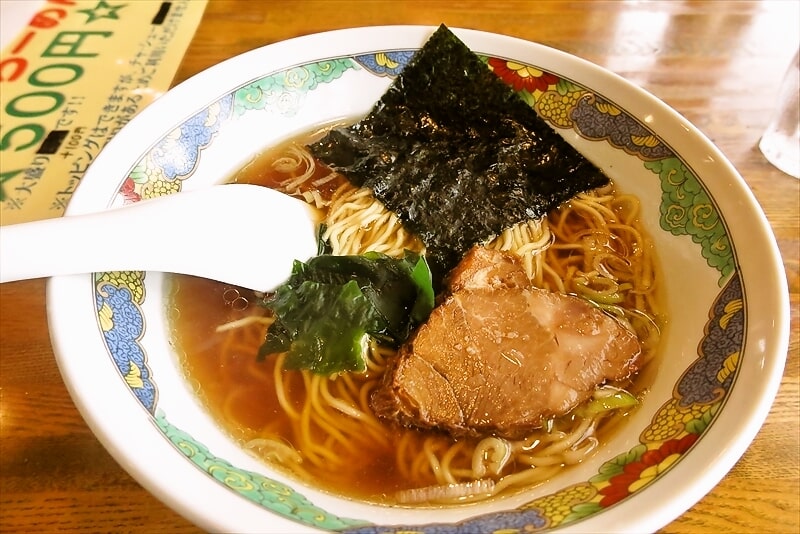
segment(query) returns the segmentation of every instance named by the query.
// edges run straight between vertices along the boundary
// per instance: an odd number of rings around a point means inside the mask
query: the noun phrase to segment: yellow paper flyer
[[[38,2],[34,14],[5,45],[0,57],[0,225],[61,216],[85,171],[108,141],[134,116],[168,89],[205,9],[206,0],[47,0]]]

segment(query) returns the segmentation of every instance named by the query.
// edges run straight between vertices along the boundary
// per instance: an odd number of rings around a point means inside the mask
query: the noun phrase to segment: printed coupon
[[[86,170],[105,145],[131,118],[168,89],[205,9],[206,0],[47,0],[42,3],[27,24],[22,24],[15,37],[2,39],[7,43],[0,54],[0,223],[11,224],[61,216]]]

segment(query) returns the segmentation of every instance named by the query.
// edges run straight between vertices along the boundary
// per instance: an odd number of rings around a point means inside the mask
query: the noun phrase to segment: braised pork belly
[[[450,275],[447,297],[434,310],[429,318],[401,348],[371,399],[372,407],[379,416],[393,419],[410,426],[439,429],[454,435],[490,435],[517,440],[540,427],[550,418],[566,414],[588,399],[600,384],[624,379],[634,373],[641,348],[635,333],[619,321],[582,299],[533,287],[515,256],[475,246]]]

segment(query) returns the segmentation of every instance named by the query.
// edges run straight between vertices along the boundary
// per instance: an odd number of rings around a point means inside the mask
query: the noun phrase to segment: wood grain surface
[[[398,24],[448,25],[502,33],[549,45],[604,66],[655,94],[695,124],[717,145],[741,173],[765,211],[781,251],[789,283],[792,327],[788,357],[780,390],[764,426],[749,449],[724,479],[694,506],[660,531],[664,533],[800,533],[800,443],[798,420],[800,365],[800,182],[766,164],[756,146],[775,102],[779,81],[798,45],[800,4],[794,0],[770,2],[730,1],[540,1],[347,1],[211,0],[176,78],[176,83],[222,60],[260,46],[319,31],[367,25]],[[159,502],[118,466],[93,435],[75,407],[57,369],[47,329],[44,280],[34,280],[0,285],[0,529],[4,532],[199,532],[198,528]]]

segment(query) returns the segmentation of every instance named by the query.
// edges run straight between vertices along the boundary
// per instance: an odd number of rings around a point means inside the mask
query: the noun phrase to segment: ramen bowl
[[[682,513],[711,489],[739,459],[763,423],[778,387],[788,346],[788,298],[775,241],[764,216],[742,178],[713,144],[685,119],[650,94],[598,66],[553,49],[507,36],[457,29],[453,32],[486,61],[564,138],[609,175],[620,189],[639,196],[642,222],[653,238],[663,277],[663,297],[668,321],[659,346],[660,355],[643,401],[586,460],[529,489],[508,496],[467,505],[428,507],[384,506],[336,494],[277,470],[243,450],[208,414],[182,370],[171,335],[167,276],[153,272],[111,272],[52,278],[48,284],[48,316],[59,367],[75,401],[96,436],[127,471],[167,505],[208,531],[253,532],[533,532],[557,529],[564,532],[655,531]],[[262,151],[324,125],[363,117],[435,28],[402,26],[359,28],[307,36],[263,47],[225,61],[180,84],[139,114],[109,143],[85,175],[68,208],[70,216],[222,182]],[[149,237],[132,231],[123,237],[133,249]],[[164,220],[164,233],[186,221]]]

